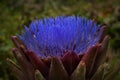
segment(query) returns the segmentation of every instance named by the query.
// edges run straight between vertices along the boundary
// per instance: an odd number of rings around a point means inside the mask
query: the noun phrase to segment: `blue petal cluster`
[[[99,40],[102,32],[100,30],[100,25],[96,25],[98,24],[92,20],[87,20],[89,19],[78,16],[67,16],[69,17],[63,16],[58,16],[60,17],[52,18],[46,18],[39,20],[35,20],[28,26],[30,27],[25,27],[25,31],[19,37],[27,47],[29,49],[33,51],[38,55],[42,57],[52,56],[56,56],[60,57],[65,51],[73,51],[77,53],[75,54],[81,54],[85,51],[90,47],[96,44]]]

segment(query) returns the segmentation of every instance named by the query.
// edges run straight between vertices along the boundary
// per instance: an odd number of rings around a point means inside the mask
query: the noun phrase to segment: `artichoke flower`
[[[12,49],[13,52],[18,64],[15,64],[11,59],[7,59],[10,64],[11,62],[12,71],[17,75],[19,80],[110,80],[110,76],[109,75],[105,75],[105,70],[106,66],[105,61],[106,53],[109,41],[109,36],[105,34],[106,26],[102,26],[98,24],[93,20],[78,16],[58,16],[60,17],[52,18],[52,17],[39,20],[34,20],[34,21],[29,24],[31,25],[25,27],[25,31],[23,31],[21,35],[13,36],[12,35],[12,40],[16,47]]]

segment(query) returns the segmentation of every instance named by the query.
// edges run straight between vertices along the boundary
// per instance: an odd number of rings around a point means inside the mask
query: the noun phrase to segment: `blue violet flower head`
[[[102,33],[101,29],[100,31],[101,25],[99,25],[95,22],[93,20],[89,20],[86,18],[81,17],[77,16],[67,16],[69,17],[63,16],[58,16],[60,17],[52,18],[46,18],[39,20],[35,20],[27,27],[25,27],[25,31],[19,36],[20,40],[22,40],[27,47],[27,48],[31,50],[41,57],[54,56],[56,56],[61,57],[64,53],[64,52],[68,51],[72,51],[76,53],[77,54],[83,54],[86,50],[92,46],[96,45],[99,41],[101,37]]]
[[[106,26],[102,26],[98,24],[93,20],[89,19],[79,16],[60,16],[53,18],[51,17],[38,20],[37,19],[31,22],[30,25],[25,27],[25,31],[23,31],[21,35],[16,36],[12,36],[13,41],[17,48],[13,48],[13,50],[15,57],[17,61],[21,66],[21,69],[17,67],[15,67],[16,71],[16,75],[17,73],[20,79],[21,78],[20,80],[36,80],[34,74],[35,76],[35,71],[38,70],[42,75],[44,79],[41,80],[58,80],[59,77],[59,80],[79,80],[77,79],[84,80],[91,80],[91,79],[94,75],[99,67],[103,62],[105,57],[106,52],[109,41],[109,36],[105,35]],[[95,80],[97,79],[92,79]]]

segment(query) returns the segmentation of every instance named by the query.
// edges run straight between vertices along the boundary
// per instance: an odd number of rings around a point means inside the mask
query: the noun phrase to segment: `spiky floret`
[[[100,31],[101,26],[97,24],[97,23],[92,20],[89,20],[85,18],[78,16],[67,16],[69,17],[62,16],[58,16],[60,17],[52,18],[46,18],[39,20],[35,20],[28,26],[30,27],[25,27],[25,31],[19,37],[24,43],[27,47],[29,49],[33,51],[37,54],[42,57],[52,56],[56,56],[60,57],[64,52],[65,51],[73,51],[78,54],[82,54],[90,47],[96,44],[100,39],[100,37],[102,33],[101,29]]]

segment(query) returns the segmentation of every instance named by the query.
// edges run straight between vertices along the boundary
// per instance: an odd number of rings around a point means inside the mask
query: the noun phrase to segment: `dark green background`
[[[120,0],[79,0],[0,0],[0,80],[18,80],[13,75],[9,69],[9,67],[7,63],[6,62],[6,58],[8,57],[14,59],[13,55],[11,50],[13,46],[13,44],[10,38],[10,36],[18,34],[20,34],[24,27],[24,25],[28,25],[33,19],[37,18],[39,19],[45,17],[49,17],[54,16],[52,17],[63,15],[71,15],[82,16],[87,17],[92,19],[96,19],[96,21],[102,25],[106,24],[108,28],[107,29],[106,33],[110,35],[111,37],[110,44],[110,48],[109,52],[112,54],[110,56],[114,58],[111,64],[114,64],[120,57],[120,51],[119,53],[120,45]],[[116,80],[120,80],[119,74],[116,78]]]

